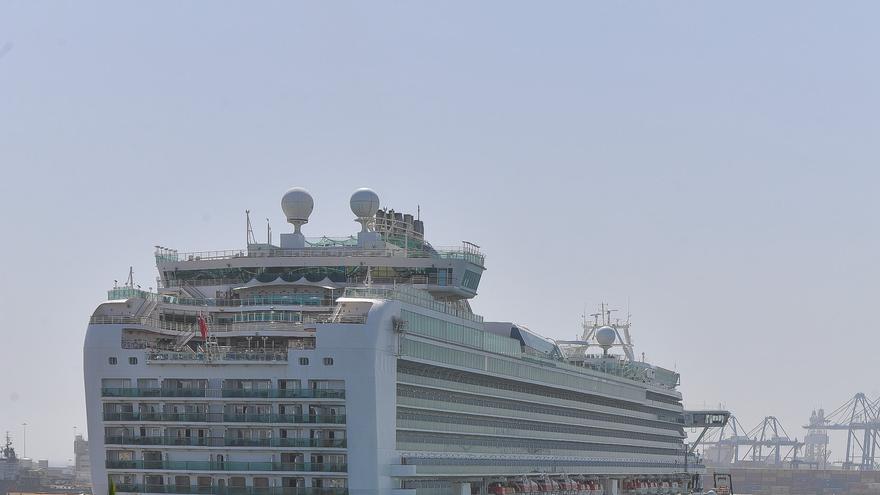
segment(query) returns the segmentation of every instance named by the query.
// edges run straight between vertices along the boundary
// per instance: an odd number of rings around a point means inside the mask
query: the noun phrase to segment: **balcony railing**
[[[188,388],[122,388],[104,387],[102,391],[102,397],[215,397],[248,398],[336,398],[341,399],[345,398],[345,389],[280,389],[276,388],[258,389],[235,389],[231,388],[223,389]]]
[[[245,397],[268,398],[345,398],[345,389],[282,389],[270,388],[268,389],[221,389],[222,397]]]
[[[121,421],[140,422],[151,421],[174,422],[259,423],[291,423],[314,424],[346,424],[346,415],[315,415],[293,414],[277,414],[273,413],[261,414],[208,413],[177,413],[155,412],[105,412],[103,415],[104,421]]]
[[[285,414],[224,414],[222,419],[226,422],[261,423],[309,423],[332,424],[346,424],[346,419],[345,415],[309,415],[295,414],[291,415]]]
[[[103,417],[104,421],[158,421],[181,422],[208,422],[210,415],[204,412],[170,413],[172,412],[141,412],[126,411],[122,412],[104,412]],[[217,413],[217,422],[223,413]]]
[[[157,485],[127,484],[122,483],[114,485],[117,493],[147,493],[193,495],[349,495],[348,488],[289,487],[228,487],[189,485]]]
[[[347,439],[327,439],[311,438],[307,439],[291,438],[252,439],[225,438],[225,446],[236,447],[287,447],[310,448],[347,448]]]
[[[204,388],[170,388],[148,387],[130,388],[104,387],[102,390],[102,397],[208,397],[208,389]]]
[[[347,472],[347,463],[295,463],[273,462],[194,461],[136,460],[107,460],[105,466],[108,469],[145,470],[205,471],[234,471],[238,472],[267,471],[306,472]]]
[[[293,438],[279,438],[245,439],[230,437],[188,437],[152,436],[137,437],[124,435],[120,436],[105,436],[105,445],[136,445],[159,446],[188,446],[211,447],[282,447],[305,448],[347,448],[347,439]]]

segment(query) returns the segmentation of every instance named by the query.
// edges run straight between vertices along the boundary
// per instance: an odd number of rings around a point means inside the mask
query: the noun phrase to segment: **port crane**
[[[880,438],[880,398],[870,401],[864,393],[857,393],[845,403],[824,417],[821,424],[812,424],[803,426],[807,430],[819,428],[826,430],[846,431],[847,435],[845,459],[843,463],[843,468],[849,470],[872,470],[876,468],[876,451]]]

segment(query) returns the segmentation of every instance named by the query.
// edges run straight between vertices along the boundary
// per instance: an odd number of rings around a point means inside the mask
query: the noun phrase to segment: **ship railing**
[[[343,247],[337,246],[313,248],[289,249],[276,248],[268,249],[247,249],[183,252],[157,251],[155,255],[158,263],[190,261],[202,261],[225,260],[240,258],[307,257],[337,257],[341,258],[356,257],[374,257],[385,258],[398,256],[412,258],[429,258],[454,259],[467,261],[484,267],[485,255],[474,246],[466,244],[462,246],[445,247],[410,247],[405,249],[400,247],[391,247],[379,249],[366,249],[358,247]]]
[[[328,313],[313,315],[303,312],[300,318],[287,320],[275,319],[244,321],[229,323],[209,323],[209,332],[240,332],[263,331],[314,331],[309,325],[329,323],[366,324],[366,315],[335,315]],[[150,317],[126,316],[92,316],[89,321],[90,324],[121,324],[142,325],[146,327],[186,334],[198,329],[197,323],[171,321]]]
[[[216,447],[265,447],[318,448],[344,448],[348,445],[346,439],[298,438],[265,438],[253,439],[229,437],[185,437],[163,436],[145,436],[111,435],[104,438],[104,444],[110,445],[183,446]]]
[[[198,362],[221,361],[245,361],[268,362],[277,362],[282,363],[288,361],[288,355],[287,351],[221,351],[216,353],[210,352],[182,352],[160,351],[151,351],[147,352],[147,362]]]
[[[346,415],[314,415],[292,414],[245,414],[225,413],[223,418],[224,422],[239,423],[294,423],[317,424],[346,424]]]
[[[483,317],[455,304],[436,300],[427,292],[419,289],[405,286],[391,287],[346,287],[342,297],[384,299],[396,300],[451,315],[460,318],[476,322],[483,322]]]
[[[195,461],[133,460],[114,460],[108,459],[104,466],[109,469],[161,470],[206,471],[241,471],[245,472],[256,471],[322,472],[347,472],[347,463],[313,463],[309,462],[297,463],[275,462],[246,462],[224,461]]]
[[[193,485],[167,485],[118,483],[114,485],[116,491],[122,493],[147,493],[193,495],[349,495],[349,488],[294,487],[255,487],[251,486],[241,487]]]
[[[332,298],[312,295],[286,295],[256,296],[244,298],[189,298],[163,294],[160,299],[162,303],[175,305],[205,307],[240,307],[286,305],[309,306],[332,306],[336,303]]]
[[[418,275],[407,277],[382,277],[371,275],[372,284],[428,286],[455,288],[467,290],[473,290],[462,285],[460,277],[445,277],[432,274],[433,275]],[[250,281],[239,278],[207,278],[203,279],[179,279],[159,280],[159,288],[172,289],[211,286],[233,286],[244,285]],[[366,282],[365,275],[348,276],[343,280],[331,280],[335,283],[360,285]]]
[[[107,412],[103,414],[104,421],[145,421],[199,423],[267,423],[290,424],[346,424],[346,415],[287,414],[268,413],[262,414],[208,413],[203,412],[199,413],[133,412],[123,412],[119,413]]]
[[[661,381],[653,380],[648,380],[645,376],[642,368],[624,359],[619,359],[615,361],[610,361],[598,363],[585,363],[581,365],[572,364],[562,361],[539,357],[535,355],[523,355],[518,359],[536,364],[573,372],[581,374],[600,373],[643,383],[649,383],[656,386],[667,389],[674,390],[675,386]],[[672,404],[655,401],[651,402],[668,407]]]
[[[245,389],[225,388],[219,389],[195,388],[130,387],[126,388],[116,387],[104,387],[102,391],[102,397],[209,397],[218,398],[222,397],[231,398],[335,398],[341,399],[345,398],[345,389],[325,389],[295,388],[283,389],[277,388],[255,389]]]

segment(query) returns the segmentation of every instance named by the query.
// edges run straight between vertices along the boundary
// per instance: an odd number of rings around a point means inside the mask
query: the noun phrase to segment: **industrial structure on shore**
[[[90,471],[88,461],[88,442],[80,435],[76,435],[74,442],[74,465],[63,467],[49,467],[49,460],[36,460],[26,457],[19,457],[13,444],[11,435],[7,431],[0,442],[0,495],[27,493],[52,494],[81,494],[90,492]]]
[[[776,468],[850,470],[867,471],[880,470],[877,457],[877,450],[880,443],[880,398],[871,401],[864,393],[858,393],[828,414],[823,408],[812,411],[808,423],[802,426],[805,433],[802,440],[790,435],[774,416],[767,416],[757,425],[748,431],[733,414],[727,425],[712,432],[701,442],[703,457],[706,464],[718,467],[730,466],[745,467],[772,466]],[[829,444],[834,434],[845,435],[845,448],[839,461],[832,461]]]

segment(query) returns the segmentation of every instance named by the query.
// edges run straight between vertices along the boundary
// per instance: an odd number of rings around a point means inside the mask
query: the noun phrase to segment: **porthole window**
[[[117,363],[117,357],[109,357],[108,359],[108,363],[111,365],[116,365]]]
[[[129,357],[129,364],[131,365],[135,365],[139,362],[138,361],[137,357]]]
[[[304,366],[309,364],[309,359],[305,357],[301,357],[300,359],[299,357],[299,364]]]
[[[326,366],[332,366],[333,364],[333,358],[331,357],[327,357],[323,358],[323,364]]]

